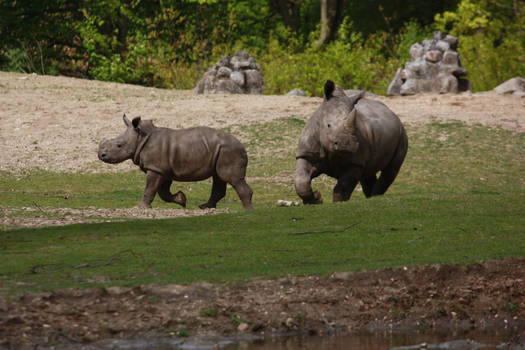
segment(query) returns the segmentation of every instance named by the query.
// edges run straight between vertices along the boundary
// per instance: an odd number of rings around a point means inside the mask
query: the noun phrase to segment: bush
[[[384,46],[382,35],[372,35],[366,40],[357,32],[353,32],[349,29],[352,25],[343,25],[340,30],[338,39],[327,45],[320,48],[316,46],[315,35],[311,39],[309,44],[304,51],[297,51],[296,42],[282,43],[275,39],[270,40],[266,54],[259,58],[262,68],[265,81],[265,93],[272,94],[282,94],[294,88],[299,88],[312,96],[322,96],[324,83],[328,79],[332,80],[345,89],[361,89],[380,94],[384,94],[391,78],[395,72],[395,61],[386,57],[383,52]]]

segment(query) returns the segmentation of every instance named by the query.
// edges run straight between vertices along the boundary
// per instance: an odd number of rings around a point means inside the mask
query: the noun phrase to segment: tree
[[[344,5],[348,1],[344,0],[321,0],[320,7],[321,16],[320,17],[320,22],[321,30],[319,39],[317,45],[321,46],[326,44],[332,40],[337,32],[338,27],[342,19],[342,14]]]

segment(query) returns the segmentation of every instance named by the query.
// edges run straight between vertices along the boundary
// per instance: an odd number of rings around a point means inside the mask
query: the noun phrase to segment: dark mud
[[[317,336],[351,332],[432,331],[450,333],[469,330],[490,331],[502,330],[519,332],[525,328],[525,259],[505,259],[462,266],[445,264],[398,268],[361,272],[339,272],[329,276],[290,277],[271,280],[262,280],[240,285],[223,284],[217,285],[202,283],[188,286],[174,285],[159,286],[115,287],[81,290],[76,289],[39,293],[30,293],[14,297],[0,297],[0,346],[12,349],[56,346],[61,345],[77,346],[104,341],[120,342],[129,339],[245,339],[264,338],[285,334],[308,334]]]

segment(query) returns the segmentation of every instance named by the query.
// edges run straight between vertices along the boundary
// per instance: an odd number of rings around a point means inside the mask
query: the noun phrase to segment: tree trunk
[[[317,46],[322,46],[326,44],[332,40],[335,36],[340,20],[340,18],[344,1],[342,0],[321,0],[321,30],[320,37],[318,41]]]
[[[275,13],[279,13],[286,27],[290,28],[293,32],[297,31],[299,27],[300,17],[300,9],[304,0],[268,0],[269,8]]]

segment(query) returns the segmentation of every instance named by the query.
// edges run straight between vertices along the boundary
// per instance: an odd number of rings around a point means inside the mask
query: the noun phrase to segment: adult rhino
[[[186,196],[180,191],[173,195],[170,191],[171,181],[199,181],[212,177],[213,181],[211,194],[207,203],[201,204],[200,208],[215,208],[218,201],[225,196],[227,183],[231,184],[238,194],[245,210],[253,209],[251,202],[253,192],[245,180],[246,169],[248,161],[247,154],[243,145],[234,137],[226,132],[207,127],[198,127],[176,130],[165,128],[156,127],[151,120],[142,120],[139,116],[130,121],[124,114],[123,119],[127,129],[120,135],[113,139],[100,141],[98,155],[99,159],[107,163],[119,163],[129,159],[148,175],[142,201],[136,206],[150,208],[156,193],[164,201],[177,203],[184,207],[186,206]]]
[[[407,153],[408,141],[406,132],[398,117],[381,102],[364,98],[365,91],[348,97],[341,88],[328,79],[324,87],[325,99],[306,123],[299,141],[296,159],[295,190],[305,204],[322,204],[321,193],[312,190],[311,180],[324,173],[338,180],[333,192],[333,202],[347,201],[359,181],[366,197],[384,194],[396,177]],[[381,172],[380,176],[376,179],[377,172]]]

